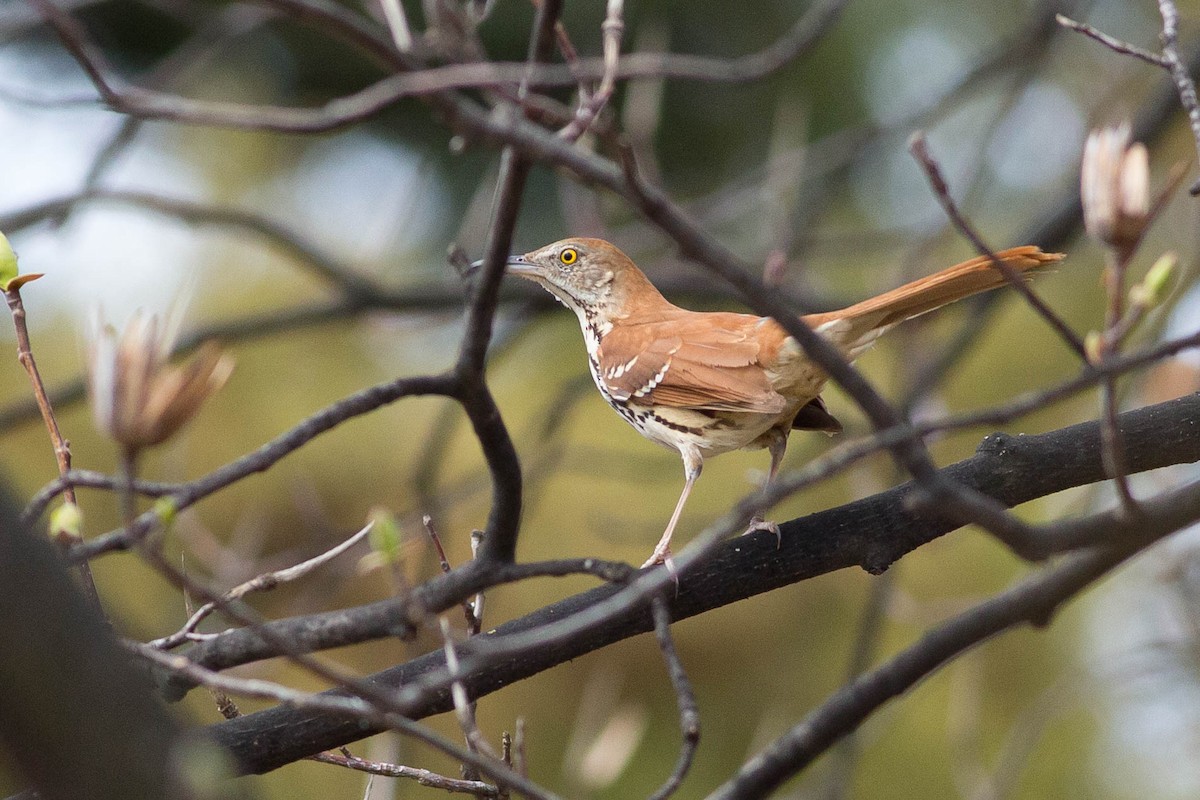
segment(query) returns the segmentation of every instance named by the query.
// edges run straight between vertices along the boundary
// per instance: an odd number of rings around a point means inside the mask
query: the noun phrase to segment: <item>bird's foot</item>
[[[668,546],[656,548],[649,559],[642,565],[642,569],[652,567],[661,564],[665,566],[674,581],[677,594],[679,583],[678,572],[673,561],[670,548]]]
[[[643,569],[661,564],[667,565],[670,570],[673,566],[671,559],[672,554],[669,545],[656,547],[649,559],[641,565]]]
[[[745,536],[760,531],[770,531],[775,535],[777,543],[777,549],[781,546],[782,540],[781,532],[778,524],[772,521],[766,521],[761,514],[756,514],[751,520],[747,528],[742,535]]]

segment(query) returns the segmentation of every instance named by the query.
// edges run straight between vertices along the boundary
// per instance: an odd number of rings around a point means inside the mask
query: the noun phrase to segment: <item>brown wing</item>
[[[759,363],[761,346],[757,336],[760,318],[749,315],[681,311],[670,319],[641,324],[627,322],[616,327],[601,339],[597,355],[601,378],[613,398],[701,410],[768,413],[778,413],[786,407],[786,399],[773,390]]]

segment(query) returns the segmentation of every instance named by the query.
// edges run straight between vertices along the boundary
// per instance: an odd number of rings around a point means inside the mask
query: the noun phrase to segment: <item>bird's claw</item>
[[[665,547],[660,549],[656,548],[650,558],[640,567],[644,569],[655,566],[660,564],[666,567],[675,585],[676,595],[678,595],[679,583],[679,576],[669,547]]]
[[[778,524],[772,521],[767,521],[760,515],[755,515],[751,520],[747,528],[742,535],[749,535],[761,531],[770,531],[775,535],[777,544],[777,549],[781,548],[782,536]]]

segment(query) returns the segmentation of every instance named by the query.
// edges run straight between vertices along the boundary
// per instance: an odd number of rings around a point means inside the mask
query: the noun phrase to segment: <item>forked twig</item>
[[[213,612],[227,603],[240,599],[251,593],[271,590],[284,583],[296,580],[305,576],[348,550],[364,538],[371,530],[373,524],[369,523],[343,542],[312,558],[293,566],[259,575],[231,589],[214,602],[208,602],[196,610],[181,629],[174,634],[149,642],[149,646],[164,650],[172,649],[187,641],[208,638],[195,633],[200,623]]]

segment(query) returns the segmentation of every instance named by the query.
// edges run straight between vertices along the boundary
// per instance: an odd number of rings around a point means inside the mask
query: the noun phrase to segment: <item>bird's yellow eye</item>
[[[578,251],[573,248],[567,248],[559,253],[559,259],[561,263],[568,266],[574,264],[578,259]]]

